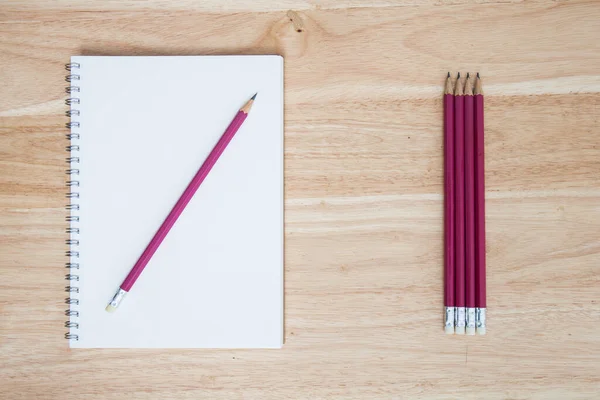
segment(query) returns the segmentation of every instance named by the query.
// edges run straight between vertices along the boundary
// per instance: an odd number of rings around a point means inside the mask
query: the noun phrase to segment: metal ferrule
[[[109,304],[109,307],[111,307],[115,309],[119,306],[122,301],[127,293],[126,291],[120,288],[118,290],[113,297]]]
[[[444,326],[446,331],[450,330],[454,331],[455,317],[455,307],[445,307],[444,318]]]
[[[475,308],[466,308],[466,326],[467,332],[471,332],[471,334],[475,334],[476,318],[476,313]]]
[[[476,308],[476,325],[477,331],[483,334],[485,333],[486,329],[486,308]]]
[[[465,307],[455,307],[455,326],[459,328],[464,328],[466,325],[466,311]]]

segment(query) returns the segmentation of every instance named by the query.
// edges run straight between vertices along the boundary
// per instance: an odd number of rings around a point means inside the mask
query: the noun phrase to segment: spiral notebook
[[[67,66],[70,114],[69,196],[68,284],[67,337],[71,347],[99,348],[277,348],[283,345],[283,59],[277,56],[98,57],[77,55]],[[172,229],[118,310],[113,313],[105,312],[105,306],[239,109],[255,92],[259,92],[252,111]]]

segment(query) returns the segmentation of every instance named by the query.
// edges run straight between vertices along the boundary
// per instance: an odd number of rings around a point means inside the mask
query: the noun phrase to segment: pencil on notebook
[[[189,184],[171,211],[157,231],[119,288],[105,309],[110,312],[115,311],[125,296],[130,290],[162,242],[210,171],[247,117],[256,97],[256,93],[237,113],[211,152]]]
[[[475,335],[475,174],[474,165],[475,161],[474,110],[474,106],[473,85],[469,73],[467,73],[465,88],[465,102],[464,107],[465,117],[464,121],[465,133],[465,149],[464,153],[465,165],[465,281],[466,333],[469,335]]]
[[[475,110],[475,145],[476,149],[475,166],[475,203],[476,211],[475,220],[476,242],[476,291],[475,302],[476,312],[476,329],[478,334],[486,334],[486,257],[485,220],[485,188],[484,157],[484,99],[481,80],[478,72],[475,82],[474,96]]]
[[[455,333],[460,334],[465,334],[465,222],[464,157],[464,141],[465,137],[464,126],[464,112],[465,98],[462,83],[458,72],[455,88],[454,108],[455,112],[454,118],[455,122],[455,205],[455,306]]]
[[[444,206],[444,241],[445,245],[444,260],[444,285],[445,295],[444,328],[446,333],[450,334],[454,333],[455,290],[454,285],[454,228],[454,159],[454,96],[450,74],[449,72],[445,83],[444,98],[444,158],[445,172],[444,197],[445,201]]]

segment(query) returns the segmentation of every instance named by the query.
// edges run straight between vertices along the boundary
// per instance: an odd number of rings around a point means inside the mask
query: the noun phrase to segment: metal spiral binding
[[[72,130],[80,128],[80,122],[72,119],[80,115],[80,110],[72,109],[74,105],[80,104],[80,99],[72,96],[81,91],[81,87],[73,84],[81,79],[80,75],[76,73],[81,67],[79,63],[68,63],[65,68],[69,73],[65,79],[70,85],[64,89],[69,96],[65,102],[70,109],[64,114],[72,120],[64,125],[70,131],[65,136],[69,143],[64,149],[70,154],[65,160],[68,166],[65,172],[69,176],[66,181],[66,187],[70,190],[65,194],[69,202],[66,207],[70,214],[65,218],[69,225],[65,230],[69,238],[64,241],[70,248],[65,254],[68,259],[64,266],[69,270],[64,279],[69,282],[65,289],[69,296],[64,301],[70,307],[65,310],[65,315],[69,318],[64,325],[69,330],[65,335],[65,339],[79,341],[79,335],[73,332],[79,329],[79,320],[80,313],[77,307],[79,303],[79,288],[77,284],[79,276],[76,272],[80,269],[79,258],[79,237],[80,230],[78,226],[79,216],[74,214],[79,210],[79,204],[75,203],[79,197],[79,192],[75,191],[81,184],[77,178],[80,172],[77,166],[80,162],[78,154],[80,147],[78,143],[81,134]]]

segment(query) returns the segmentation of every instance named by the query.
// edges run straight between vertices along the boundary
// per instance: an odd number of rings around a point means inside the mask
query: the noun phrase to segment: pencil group
[[[459,73],[453,87],[450,73],[448,73],[444,93],[444,164],[445,172],[444,187],[445,201],[444,212],[445,252],[444,261],[445,315],[444,326],[445,332],[451,334],[486,334],[486,294],[485,229],[484,144],[483,94],[481,80],[479,74],[474,78],[467,74],[466,79],[462,80]]]

